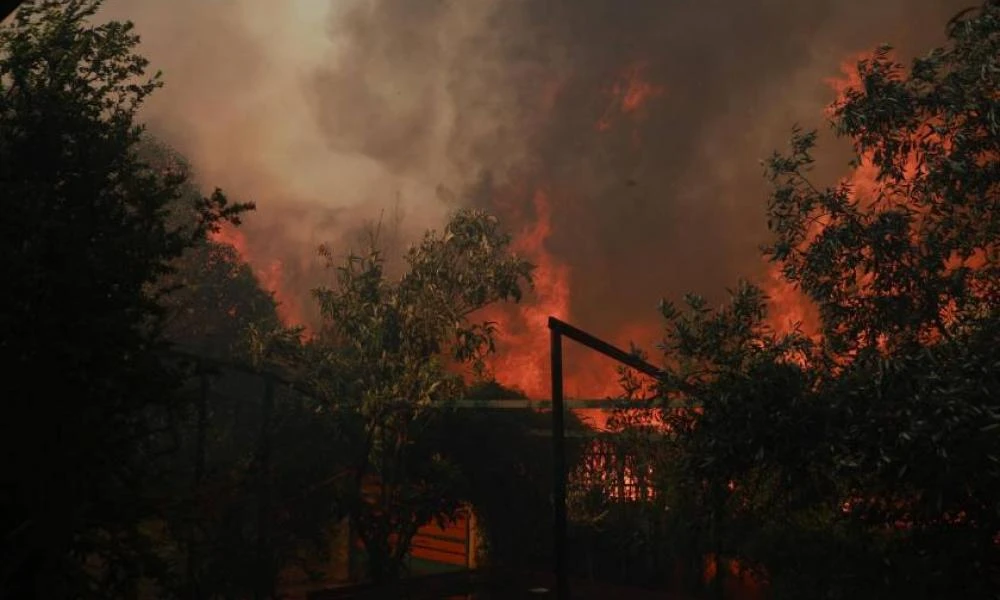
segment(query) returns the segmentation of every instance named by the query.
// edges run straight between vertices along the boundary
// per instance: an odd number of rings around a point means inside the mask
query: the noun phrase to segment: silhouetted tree
[[[222,220],[234,221],[246,205],[230,205],[221,193],[195,199],[189,208],[196,216],[188,227],[172,226],[170,216],[183,192],[184,178],[180,173],[161,173],[139,158],[138,148],[143,130],[134,122],[137,108],[160,84],[157,76],[146,76],[147,61],[133,52],[138,40],[127,22],[89,23],[101,2],[73,0],[65,2],[27,2],[0,31],[0,190],[4,203],[0,241],[0,364],[4,364],[4,415],[0,422],[0,452],[5,457],[0,484],[0,596],[21,598],[120,597],[133,593],[146,568],[148,533],[139,526],[151,507],[143,493],[149,460],[155,452],[153,431],[166,423],[176,381],[157,353],[161,343],[161,280],[184,250],[195,245]]]
[[[699,298],[690,298],[685,311],[665,304],[667,375],[661,383],[663,395],[689,409],[664,411],[672,430],[668,442],[681,450],[677,505],[694,529],[700,552],[737,558],[758,568],[778,598],[996,597],[1000,586],[1000,353],[1000,125],[1000,7],[990,3],[956,18],[948,26],[949,43],[903,69],[884,47],[857,65],[860,83],[833,106],[833,128],[853,143],[857,159],[851,164],[873,174],[869,181],[825,187],[809,178],[816,133],[795,132],[790,153],[766,161],[774,190],[767,210],[774,241],[766,250],[789,282],[800,287],[819,309],[822,337],[816,342],[800,334],[776,335],[767,325],[765,296],[752,285],[741,285],[728,306],[713,312]]]
[[[389,280],[384,271],[384,260],[374,241],[365,256],[351,256],[336,270],[337,286],[316,291],[326,324],[325,335],[313,348],[318,366],[316,380],[326,382],[331,402],[347,409],[355,420],[358,443],[352,465],[355,484],[354,496],[346,499],[351,525],[366,547],[368,576],[377,582],[398,577],[416,529],[434,519],[450,519],[459,506],[458,469],[444,456],[434,428],[449,400],[460,398],[463,387],[461,373],[448,368],[452,363],[480,365],[484,354],[492,349],[493,324],[474,320],[474,312],[494,302],[520,298],[522,286],[528,282],[532,266],[509,252],[510,237],[502,232],[496,219],[479,212],[462,210],[455,214],[441,233],[430,232],[406,254],[407,271],[397,280]]]

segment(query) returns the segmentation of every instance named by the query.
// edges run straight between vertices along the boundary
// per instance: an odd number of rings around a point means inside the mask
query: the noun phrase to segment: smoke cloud
[[[346,251],[365,222],[399,207],[403,240],[442,223],[449,209],[471,204],[498,212],[515,231],[533,219],[533,191],[544,188],[551,199],[551,233],[546,250],[570,272],[569,319],[609,339],[656,323],[656,300],[696,290],[715,300],[740,277],[760,274],[766,192],[759,161],[786,143],[791,126],[823,127],[823,107],[834,98],[825,80],[838,75],[843,61],[886,41],[897,47],[905,58],[943,42],[945,22],[970,0],[516,0],[289,0],[111,0],[103,12],[109,17],[133,19],[143,39],[142,52],[163,72],[166,83],[144,112],[152,130],[188,157],[204,182],[259,203],[245,230],[256,261],[280,260],[289,283],[304,296],[324,277],[313,248],[323,241]]]

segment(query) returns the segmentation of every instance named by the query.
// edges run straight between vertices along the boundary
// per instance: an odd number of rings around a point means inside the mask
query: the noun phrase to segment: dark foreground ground
[[[394,585],[378,588],[370,586],[355,586],[311,592],[303,596],[307,600],[388,600],[392,599],[433,600],[543,600],[556,598],[553,576],[546,574],[472,572],[414,578]],[[657,592],[585,581],[571,581],[572,600],[588,600],[626,598],[638,600],[686,600],[681,597],[663,592]]]

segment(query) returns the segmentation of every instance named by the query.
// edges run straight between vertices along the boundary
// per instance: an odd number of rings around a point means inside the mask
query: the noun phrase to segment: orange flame
[[[908,195],[886,187],[879,179],[879,169],[874,161],[875,150],[863,152],[858,165],[841,180],[846,184],[851,199],[866,209],[879,210],[881,206],[898,206],[904,203],[919,218],[910,234],[916,240],[922,226],[919,217],[926,214],[927,207],[916,205]],[[787,332],[792,322],[801,322],[803,331],[818,340],[819,322],[816,307],[806,296],[782,279],[779,265],[773,265],[769,268],[764,288],[771,298],[771,325],[780,332]],[[827,108],[827,116],[832,116],[836,106],[844,102],[851,91],[863,88],[863,82],[857,68],[860,61],[873,59],[873,53],[852,56],[841,65],[841,77],[827,79],[826,82],[836,94],[836,101]],[[925,174],[926,165],[920,155],[920,144],[915,143],[906,156],[902,176],[903,182],[911,182]],[[945,273],[961,267],[974,269],[983,267],[986,262],[983,250],[978,249],[965,259],[954,254],[944,265]],[[919,131],[913,133],[914,139],[937,144],[946,152],[951,149],[952,141],[931,127],[936,124],[932,119]],[[858,293],[861,297],[872,293],[873,273],[858,273]],[[803,243],[808,245],[823,229],[827,220],[820,218],[811,226]],[[954,301],[942,307],[941,316],[944,324],[953,320]],[[924,332],[932,340],[938,335],[934,331]],[[886,343],[883,338],[875,341],[881,347]]]
[[[519,305],[496,306],[485,309],[482,316],[498,323],[496,353],[489,361],[490,369],[499,382],[517,387],[534,399],[547,399],[551,394],[548,316],[574,322],[570,310],[570,292],[571,274],[568,266],[553,256],[545,246],[552,232],[552,213],[554,194],[548,186],[541,186],[532,193],[533,216],[524,215],[511,203],[495,198],[494,203],[505,218],[517,223],[528,223],[515,236],[514,250],[536,265],[534,293]],[[564,357],[564,390],[568,398],[599,398],[618,397],[622,392],[616,362],[588,349],[579,351],[570,344]],[[643,119],[648,102],[664,93],[664,88],[644,80],[644,63],[636,63],[623,70],[606,92],[612,98],[596,126],[598,131],[606,131],[622,116],[635,121]],[[608,341],[624,349],[631,342],[648,345],[656,340],[658,330],[652,317],[642,325],[635,323],[619,329]],[[605,429],[609,415],[600,409],[576,410],[578,416],[598,428]],[[542,91],[540,106],[543,113],[553,109],[563,83],[556,82]],[[638,130],[632,132],[632,143],[638,144]],[[593,332],[603,338],[606,332]]]
[[[264,269],[258,266],[264,257],[259,257],[253,254],[243,232],[235,227],[226,225],[210,235],[210,239],[216,243],[228,245],[234,248],[243,261],[251,265],[255,275],[262,288],[271,293],[277,304],[278,315],[285,326],[305,326],[306,321],[302,307],[298,297],[289,289],[284,277],[283,264],[280,260],[271,260]],[[303,333],[308,336],[308,329]]]
[[[770,265],[764,281],[760,284],[768,299],[768,323],[774,331],[780,334],[789,334],[797,329],[818,342],[820,326],[818,309],[805,293],[788,283],[782,277],[780,266],[776,265]]]
[[[790,333],[797,328],[806,335],[818,342],[821,338],[820,331],[821,327],[818,309],[813,301],[801,290],[784,279],[780,264],[772,264],[767,267],[765,276],[761,286],[769,298],[768,313],[769,325],[780,334]],[[834,106],[845,98],[848,92],[859,87],[862,83],[857,67],[857,62],[872,58],[872,53],[855,54],[840,65],[841,76],[828,78],[824,82],[835,92],[836,102],[826,108],[827,117],[832,117]],[[870,195],[877,185],[875,168],[867,161],[863,161],[861,165],[845,177],[846,181],[851,184],[854,194]],[[826,223],[825,219],[821,218],[811,222],[803,244],[807,244],[816,238],[822,231]]]
[[[624,115],[633,115],[637,118],[643,116],[641,111],[649,100],[661,96],[665,91],[662,86],[652,84],[643,78],[646,67],[644,63],[640,62],[625,68],[618,80],[612,85],[609,91],[611,101],[600,118],[595,125],[596,131],[607,131],[611,129],[613,118],[619,114]],[[634,141],[638,141],[637,136]]]
[[[483,316],[498,323],[497,352],[489,362],[490,370],[500,382],[520,388],[531,398],[542,399],[550,397],[549,342],[547,319],[552,316],[572,322],[569,303],[571,275],[569,268],[548,251],[546,243],[552,232],[552,191],[544,186],[533,191],[532,204],[535,213],[529,219],[509,203],[494,199],[502,214],[515,223],[528,223],[515,236],[514,250],[536,265],[534,293],[519,305],[490,307],[483,311]],[[564,389],[568,397],[602,398],[619,396],[621,392],[616,362],[590,350],[578,353],[572,351],[564,364]],[[611,99],[596,127],[600,131],[610,130],[614,119],[626,115],[637,121],[645,116],[644,110],[648,102],[664,93],[664,88],[644,79],[646,64],[637,62],[624,69],[607,91]],[[654,341],[656,328],[635,326],[622,328],[610,341],[622,347],[631,341],[645,343]],[[562,89],[562,81],[556,81],[541,92],[540,107],[543,113],[552,110]],[[599,410],[577,411],[602,428],[608,416]],[[638,142],[637,131],[633,135],[633,143]]]
[[[533,293],[520,304],[491,306],[483,310],[480,317],[497,322],[496,353],[487,361],[490,370],[500,383],[516,387],[533,399],[547,399],[551,397],[550,339],[547,323],[549,315],[572,322],[569,303],[571,275],[568,266],[552,256],[545,245],[552,232],[552,193],[544,189],[536,189],[532,196],[533,220],[514,213],[515,221],[529,222],[515,237],[512,249],[535,265]],[[622,391],[617,370],[619,363],[588,349],[564,358],[564,390],[568,398],[606,398],[619,396]],[[609,341],[625,348],[628,342],[647,344],[653,342],[657,332],[656,328],[636,324],[624,327]],[[595,428],[606,429],[609,413],[600,409],[579,409],[575,414]],[[509,211],[515,210],[502,202],[498,202]]]
[[[517,387],[533,398],[548,398],[550,389],[548,317],[567,318],[569,299],[569,268],[553,258],[544,246],[551,233],[551,206],[548,192],[539,188],[533,193],[534,221],[523,228],[514,239],[513,250],[536,266],[534,277],[535,290],[532,297],[520,305],[488,307],[484,312],[484,317],[499,323],[497,335],[497,352],[490,361],[490,369],[500,382]]]

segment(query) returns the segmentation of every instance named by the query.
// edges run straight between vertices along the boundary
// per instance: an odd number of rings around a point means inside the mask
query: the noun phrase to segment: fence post
[[[570,597],[567,573],[567,524],[566,491],[567,483],[564,426],[564,411],[562,361],[562,337],[560,331],[553,327],[550,320],[551,354],[552,421],[554,529],[554,573],[556,581],[556,595],[559,600],[566,600]]]
[[[548,321],[551,338],[551,349],[552,423],[553,455],[554,463],[553,478],[554,522],[554,568],[557,588],[556,592],[558,600],[567,600],[570,596],[568,581],[566,488],[567,482],[565,451],[562,342],[564,336],[649,376],[659,377],[663,374],[658,368],[629,353],[551,316]]]
[[[258,471],[258,494],[257,563],[259,582],[254,594],[258,599],[273,598],[275,584],[271,554],[271,521],[272,517],[271,494],[271,423],[274,404],[274,379],[269,375],[264,375],[265,389],[261,414],[261,422]]]

